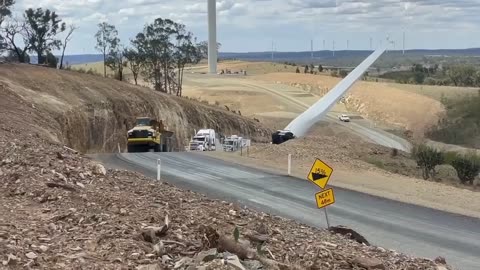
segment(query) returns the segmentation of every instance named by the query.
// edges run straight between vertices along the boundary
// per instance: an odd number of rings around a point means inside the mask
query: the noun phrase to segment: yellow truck
[[[129,153],[138,152],[149,152],[151,149],[155,152],[171,152],[173,147],[173,132],[167,131],[162,120],[158,121],[154,119],[147,117],[137,117],[135,127],[129,130],[127,134],[127,148]]]

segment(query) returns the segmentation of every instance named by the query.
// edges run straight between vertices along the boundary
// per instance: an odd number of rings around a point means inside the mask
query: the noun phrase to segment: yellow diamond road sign
[[[333,171],[333,169],[325,163],[319,159],[316,159],[307,177],[307,179],[311,181],[318,186],[323,189],[325,188],[328,182]]]
[[[320,192],[316,193],[316,195],[315,195],[318,208],[323,208],[327,206],[335,203],[335,199],[333,189],[327,189],[327,190]]]

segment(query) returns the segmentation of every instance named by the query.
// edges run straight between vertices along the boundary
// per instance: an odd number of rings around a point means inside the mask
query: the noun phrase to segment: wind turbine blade
[[[322,119],[325,115],[351,87],[364,73],[386,50],[386,46],[380,46],[347,76],[322,98],[291,122],[285,129],[290,131],[297,137],[304,136],[313,125]]]

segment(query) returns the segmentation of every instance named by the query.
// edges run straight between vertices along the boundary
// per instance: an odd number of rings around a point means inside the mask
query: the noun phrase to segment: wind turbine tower
[[[405,52],[405,30],[403,33],[403,46],[402,53],[404,56]]]
[[[217,61],[218,57],[217,44],[217,35],[216,12],[216,0],[208,0],[208,58],[209,74],[217,74]]]
[[[314,57],[314,53],[313,42],[313,38],[311,41],[311,59],[315,58]]]
[[[333,51],[332,49],[333,53],[333,58],[335,55],[335,39],[333,42],[333,49],[332,47]]]

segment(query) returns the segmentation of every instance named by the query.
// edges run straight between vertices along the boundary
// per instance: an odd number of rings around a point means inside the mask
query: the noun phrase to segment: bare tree
[[[138,51],[137,49],[133,48],[128,48],[124,50],[123,54],[127,61],[128,67],[132,72],[132,73],[134,79],[135,85],[138,85],[138,81],[137,83],[139,73],[140,73],[142,67],[143,57]]]
[[[63,69],[63,64],[65,51],[68,43],[71,40],[73,32],[77,29],[79,28],[74,25],[70,25],[69,28],[69,29],[63,43],[62,53],[61,58],[60,65],[59,69]]]
[[[28,41],[28,33],[27,35],[28,30],[24,23],[19,21],[16,19],[11,19],[3,29],[5,36],[4,38],[6,42],[6,49],[15,55],[20,63],[25,63],[28,57],[27,53],[31,48],[31,47]],[[18,39],[16,37],[21,36],[23,43],[23,48],[17,43]]]

